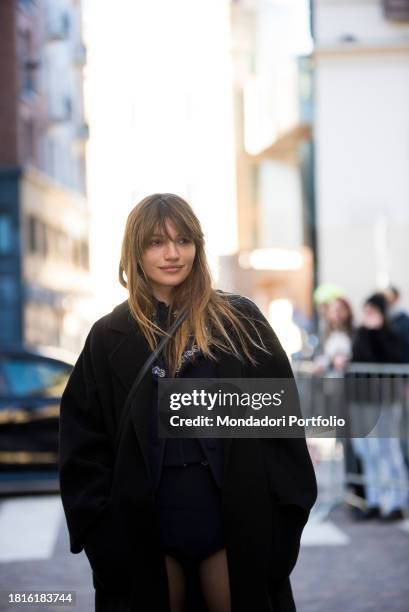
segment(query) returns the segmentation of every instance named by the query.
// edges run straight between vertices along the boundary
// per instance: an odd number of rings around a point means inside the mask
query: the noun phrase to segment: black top
[[[391,316],[390,323],[392,329],[397,335],[401,337],[404,345],[403,356],[403,360],[405,363],[409,363],[409,316],[405,311],[400,311],[392,315]]]
[[[363,326],[358,328],[353,342],[351,362],[383,363],[401,363],[404,359],[404,348],[402,339],[388,326],[384,326],[378,329],[369,329]]]
[[[159,484],[162,466],[175,466],[186,467],[189,463],[208,462],[217,483],[221,488],[223,477],[223,460],[224,440],[207,438],[158,438],[158,427],[157,384],[158,378],[168,376],[168,368],[162,354],[152,366],[152,378],[153,382],[151,432],[151,467],[155,486]],[[217,367],[215,361],[205,358],[195,345],[190,345],[182,356],[182,364],[176,375],[189,378],[217,378]],[[156,321],[163,330],[168,328],[169,307],[163,302],[156,300]]]

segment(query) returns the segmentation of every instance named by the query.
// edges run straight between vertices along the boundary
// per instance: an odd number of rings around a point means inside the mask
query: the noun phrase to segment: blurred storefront
[[[299,313],[300,317],[308,320],[312,315],[311,299],[315,275],[315,223],[313,177],[312,112],[312,61],[310,56],[289,46],[289,41],[299,18],[299,4],[283,1],[271,3],[266,0],[245,0],[232,2],[232,29],[233,51],[239,251],[238,255],[222,259],[222,279],[225,284],[256,300],[267,316],[272,314],[277,300]],[[308,33],[308,19],[306,19],[304,38]],[[277,325],[278,309],[273,324]]]
[[[35,2],[24,0],[3,0],[0,4],[0,88],[2,92],[0,120],[0,343],[4,345],[53,345],[77,351],[89,324],[88,314],[91,295],[88,252],[89,214],[86,200],[85,151],[88,129],[84,117],[82,88],[83,72],[86,56],[81,37],[81,3],[76,0],[58,0]]]

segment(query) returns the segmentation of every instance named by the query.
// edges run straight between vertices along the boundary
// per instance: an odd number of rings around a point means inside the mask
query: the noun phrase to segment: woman
[[[380,412],[378,419],[375,423],[377,435],[353,438],[351,440],[355,451],[361,458],[365,481],[365,495],[367,503],[367,508],[355,517],[361,520],[379,518],[383,521],[394,521],[403,519],[408,500],[408,481],[399,438],[395,437],[400,425],[402,414],[401,398],[391,393],[391,377],[389,373],[382,386],[381,373],[377,378],[373,376],[372,385],[363,384],[356,387],[360,400],[356,409],[369,418],[368,422],[373,423],[374,416],[373,403],[368,402],[367,396],[372,390],[372,397],[377,392],[377,402]],[[371,296],[364,302],[362,324],[358,329],[352,347],[352,362],[390,364],[403,362],[403,344],[400,338],[390,327],[387,320],[387,304],[385,296],[379,292]]]
[[[327,305],[325,313],[326,330],[323,345],[323,354],[314,359],[314,375],[322,374],[339,376],[346,368],[351,357],[354,328],[352,307],[347,299],[343,297],[337,297]],[[344,468],[347,475],[362,476],[362,467],[360,458],[355,452],[349,437],[336,437],[343,447]],[[359,483],[347,482],[347,488],[352,494],[347,497],[352,503],[350,510],[353,517],[361,516],[361,509],[355,505],[357,501],[365,499],[365,491],[363,485]]]
[[[159,440],[156,429],[156,381],[159,376],[181,376],[205,378],[293,378],[290,364],[271,327],[256,306],[249,299],[212,289],[200,224],[188,203],[173,194],[156,194],[143,199],[129,214],[123,241],[119,275],[121,284],[129,290],[129,298],[93,325],[64,392],[61,403],[60,436],[60,488],[69,531],[71,553],[86,552],[92,568],[97,611],[176,612],[206,610],[210,612],[285,612],[295,609],[289,577],[298,557],[301,534],[317,495],[315,476],[305,438],[277,439]],[[149,373],[143,378],[116,450],[115,443],[119,419],[132,384],[142,366],[177,315],[185,310],[188,314]]]
[[[314,362],[314,373],[319,374],[328,369],[338,371],[344,370],[351,355],[353,328],[353,316],[352,309],[349,303],[345,298],[339,297],[327,305],[326,314],[325,316],[327,327],[323,344],[323,354],[317,357]]]

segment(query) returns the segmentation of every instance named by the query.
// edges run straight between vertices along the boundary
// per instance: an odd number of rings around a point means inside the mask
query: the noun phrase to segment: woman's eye
[[[190,239],[186,238],[180,238],[179,241],[180,244],[188,244],[192,241]]]

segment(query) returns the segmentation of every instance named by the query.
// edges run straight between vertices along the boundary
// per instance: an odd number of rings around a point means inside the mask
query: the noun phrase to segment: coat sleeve
[[[104,355],[97,323],[92,327],[86,339],[85,344],[72,371],[61,399],[59,431],[59,474],[61,497],[69,531],[71,552],[78,553],[83,549],[83,541],[86,531],[108,504],[111,482],[113,461],[112,448],[104,421],[100,387],[97,383],[95,367],[96,354],[100,361]]]

